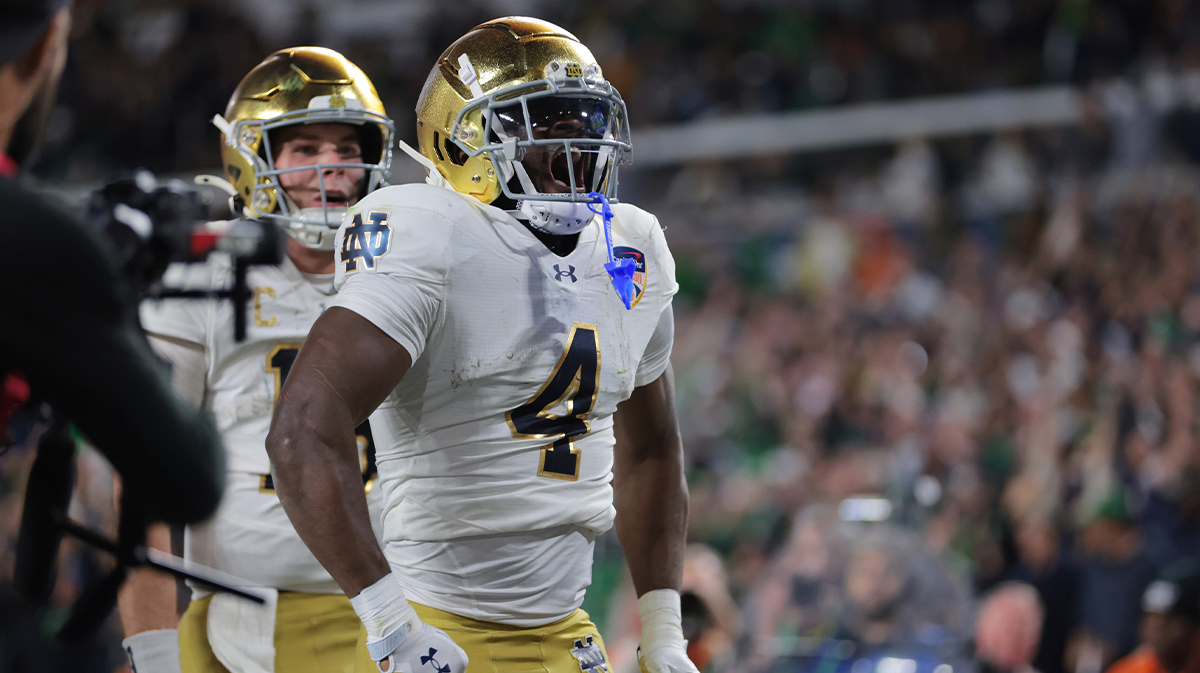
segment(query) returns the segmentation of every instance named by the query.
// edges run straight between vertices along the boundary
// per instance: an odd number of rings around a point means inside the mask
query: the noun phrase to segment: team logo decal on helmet
[[[490,204],[503,194],[517,203],[516,211],[534,227],[555,234],[576,233],[595,218],[587,206],[594,191],[616,201],[618,166],[628,162],[631,147],[626,107],[618,92],[605,79],[593,55],[572,35],[554,24],[524,17],[510,17],[481,24],[454,43],[442,55],[427,80],[417,106],[419,150],[451,188]]]
[[[224,116],[217,115],[212,122],[222,131],[222,157],[231,192],[243,204],[245,214],[251,217],[274,217],[281,221],[293,238],[310,248],[333,250],[335,233],[346,211],[345,204],[331,204],[326,198],[324,169],[360,169],[365,172],[358,198],[388,183],[395,134],[393,122],[388,118],[374,86],[361,70],[336,51],[315,47],[300,47],[277,51],[248,73],[233,93]],[[341,122],[358,127],[363,156],[361,162],[313,164],[278,170],[271,145],[274,131],[291,125]],[[280,185],[280,175],[293,171],[317,171],[321,206],[299,209]]]

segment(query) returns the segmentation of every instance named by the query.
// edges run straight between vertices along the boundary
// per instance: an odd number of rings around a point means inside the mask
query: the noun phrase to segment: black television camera
[[[282,263],[286,247],[285,233],[269,220],[235,220],[220,228],[208,226],[208,208],[198,192],[179,180],[158,181],[148,172],[142,171],[131,177],[116,181],[94,192],[89,205],[89,219],[112,243],[125,276],[141,298],[224,298],[235,302],[235,339],[241,341],[245,337],[248,304],[252,294],[246,282],[248,267],[257,264],[276,265]],[[219,290],[188,290],[163,288],[160,281],[170,263],[200,262],[214,252],[229,254],[235,263],[231,287]]]
[[[235,339],[245,338],[247,306],[252,294],[246,282],[250,265],[282,263],[285,250],[285,233],[269,221],[235,220],[220,228],[208,226],[208,209],[198,192],[177,180],[159,181],[146,171],[132,177],[118,180],[94,192],[88,205],[88,220],[109,239],[120,269],[132,288],[131,302],[150,297],[231,299],[235,305]],[[49,428],[39,437],[37,455],[30,473],[18,539],[14,582],[19,592],[37,605],[47,604],[55,583],[58,552],[64,533],[116,556],[117,566],[106,577],[86,586],[57,636],[64,641],[77,641],[92,634],[110,613],[129,570],[139,566],[151,566],[220,591],[227,591],[262,604],[262,597],[236,587],[246,582],[145,546],[147,521],[128,496],[122,498],[118,537],[114,541],[66,517],[75,481],[75,442],[66,419],[52,410],[44,411]],[[201,262],[214,252],[228,253],[233,259],[233,282],[225,289],[191,290],[163,287],[160,280],[171,262]]]

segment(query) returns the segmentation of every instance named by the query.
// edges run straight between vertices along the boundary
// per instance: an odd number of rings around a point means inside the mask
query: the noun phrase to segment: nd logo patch
[[[634,292],[630,307],[636,306],[644,292],[646,287],[647,271],[645,256],[641,251],[630,247],[622,246],[613,247],[613,253],[614,259],[633,259],[635,263],[635,271],[633,276]]]
[[[350,224],[345,231],[339,260],[345,265],[345,272],[350,273],[358,270],[360,263],[368,270],[375,270],[376,259],[386,254],[390,249],[390,241],[391,229],[386,212],[368,212],[365,222],[362,213],[355,213]]]
[[[600,646],[594,642],[593,637],[589,635],[584,638],[575,640],[574,647],[569,653],[578,661],[581,673],[609,673],[609,666],[604,653]]]

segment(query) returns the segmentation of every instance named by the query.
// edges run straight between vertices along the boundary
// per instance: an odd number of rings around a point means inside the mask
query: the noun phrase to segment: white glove
[[[367,631],[367,651],[383,673],[464,673],[468,662],[468,655],[445,632],[422,621],[408,602],[396,577],[390,573],[349,600]]]
[[[661,589],[648,592],[638,599],[638,608],[641,621],[641,634],[638,656],[639,663],[647,673],[699,673],[697,668],[686,655],[687,641],[683,638],[680,599],[680,594],[672,589]]]
[[[639,661],[647,673],[699,673],[698,669],[686,655],[686,639],[681,647],[666,647],[653,651],[648,654],[643,651],[640,645],[638,649]]]
[[[174,629],[161,629],[138,633],[123,640],[122,645],[130,662],[130,670],[136,673],[180,673],[181,668],[178,631]]]
[[[383,660],[377,662],[380,671],[386,673],[463,673],[468,663],[468,658],[464,650],[460,647],[442,630],[422,622],[418,618],[416,629],[391,653]]]

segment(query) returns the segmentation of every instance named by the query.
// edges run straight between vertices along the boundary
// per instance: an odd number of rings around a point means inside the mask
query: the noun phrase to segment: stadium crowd
[[[634,200],[660,216],[679,265],[674,365],[691,489],[690,540],[684,588],[692,657],[706,670],[935,673],[974,668],[977,653],[993,670],[1100,673],[1139,646],[1144,590],[1164,568],[1200,553],[1200,168],[1200,117],[1186,105],[1168,113],[1143,100],[1141,85],[1154,70],[1200,67],[1196,9],[1187,2],[984,0],[976,2],[711,2],[536,3],[523,9],[570,26],[591,46],[626,99],[637,127],[745,111],[768,111],[1066,81],[1096,92],[1080,127],[937,141],[911,138],[893,148],[625,173]],[[245,17],[221,2],[174,3],[176,41],[138,42],[115,3],[81,0],[77,43],[40,175],[88,181],[134,165],[181,173],[216,166],[216,132],[207,125],[241,75],[270,48]],[[346,49],[372,76],[405,137],[410,109],[438,46],[495,8],[482,1],[459,17],[430,12],[426,58],[399,62],[369,41]],[[636,614],[614,537],[599,540],[594,585],[586,606],[603,625],[615,671],[635,670]],[[44,642],[60,615],[29,616],[0,604],[0,671],[23,647],[109,672],[122,664],[111,633],[71,654]],[[991,657],[978,606],[983,597],[1018,586],[1032,585],[1040,601],[1015,591],[1000,631],[1018,622],[1041,624],[1024,658]],[[28,450],[18,446],[0,462],[0,577],[9,577]],[[77,515],[99,527],[112,527],[110,475],[102,461],[88,459],[81,470]],[[64,607],[106,560],[70,546],[56,599]],[[1099,81],[1132,90],[1133,107],[1095,87]],[[314,11],[302,18],[300,36],[320,38]],[[870,652],[895,663],[855,667]]]
[[[1200,61],[1196,6],[1181,0],[971,0],[798,0],[787,2],[760,0],[622,0],[603,3],[484,0],[453,4],[404,3],[380,14],[380,3],[279,2],[275,0],[173,0],[168,2],[77,0],[71,58],[38,175],[80,181],[105,179],[115,169],[147,168],[154,171],[187,172],[218,166],[217,134],[209,122],[243,74],[274,48],[315,42],[339,49],[370,73],[402,136],[412,140],[412,109],[433,60],[453,38],[483,20],[514,12],[540,16],[570,28],[591,48],[628,103],[634,128],[738,113],[779,111],[1062,82],[1086,83],[1169,65],[1190,69]]]

